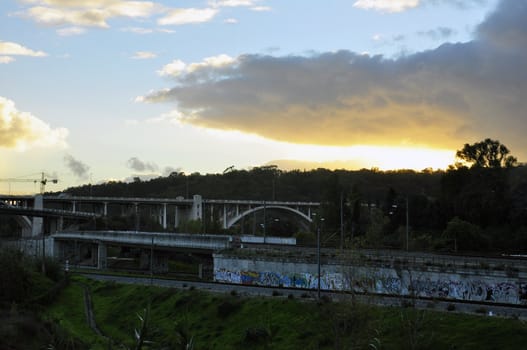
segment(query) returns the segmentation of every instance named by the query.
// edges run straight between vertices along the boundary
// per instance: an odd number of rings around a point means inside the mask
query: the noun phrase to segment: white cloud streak
[[[418,6],[420,2],[419,0],[357,0],[353,5],[354,7],[362,9],[371,10],[375,10],[387,12],[401,12]]]
[[[12,62],[16,60],[12,57],[8,56],[0,56],[0,64],[7,64]]]
[[[65,27],[67,28],[62,28],[57,30],[57,34],[61,36],[72,36],[81,35],[85,33],[87,31],[83,28],[79,27]]]
[[[163,17],[158,20],[158,24],[163,26],[168,25],[180,25],[200,23],[207,22],[213,19],[219,11],[214,8],[205,8],[201,9],[193,8],[182,8],[180,9],[175,9],[171,10]]]
[[[130,58],[139,60],[152,59],[157,57],[157,55],[156,54],[152,52],[142,51],[138,51]]]
[[[0,41],[0,55],[18,55],[25,56],[42,57],[47,56],[46,52],[40,51],[35,51],[31,49],[25,47],[17,43],[4,41]]]

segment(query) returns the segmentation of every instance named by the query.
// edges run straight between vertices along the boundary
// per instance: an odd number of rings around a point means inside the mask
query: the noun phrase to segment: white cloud
[[[229,7],[249,7],[255,11],[270,11],[269,7],[255,5],[262,0],[223,0],[209,1],[207,8],[174,8],[150,1],[106,0],[21,0],[28,5],[14,15],[28,18],[42,25],[55,26],[110,28],[109,21],[114,18],[122,17],[136,19],[157,17],[157,24],[162,26],[175,25],[182,25],[209,22],[217,15],[222,8]],[[149,34],[155,32],[171,33],[174,31],[137,27],[127,27],[120,30],[141,34]],[[58,35],[73,35],[80,34],[79,30],[65,28],[57,31]],[[232,19],[228,19],[226,23],[234,23]]]
[[[207,22],[213,19],[218,12],[218,10],[213,8],[195,9],[197,8],[183,8],[179,9],[175,9],[171,10],[163,17],[158,20],[158,25],[180,25],[196,23],[200,23]]]
[[[202,62],[193,63],[188,66],[187,71],[190,73],[203,69],[210,68],[219,68],[231,65],[237,61],[233,58],[225,54],[204,58]]]
[[[162,69],[157,72],[160,76],[177,76],[183,73],[186,69],[186,65],[183,61],[179,60],[174,60],[174,61],[162,67]]]
[[[261,12],[267,12],[272,10],[272,8],[267,6],[256,6],[251,8],[252,11]]]
[[[224,22],[225,23],[230,24],[234,24],[238,23],[238,20],[234,18],[227,18],[229,19],[225,19]]]
[[[138,59],[142,60],[147,59],[152,59],[157,57],[158,56],[154,53],[145,51],[138,51],[130,58],[134,59]]]
[[[12,57],[8,56],[0,56],[0,64],[7,64],[12,62],[16,60]]]
[[[236,59],[224,54],[219,55],[205,58],[202,60],[204,61],[188,64],[180,60],[176,60],[162,67],[162,69],[158,71],[158,74],[162,76],[170,76],[175,77],[197,73],[205,71],[209,69],[214,69],[231,66],[236,63]]]
[[[82,10],[75,10],[37,6],[29,9],[23,15],[38,23],[46,25],[55,26],[68,25],[93,27],[108,28],[109,26],[106,21],[110,17],[108,13],[100,9]]]
[[[48,55],[44,51],[35,51],[13,42],[0,41],[0,55],[18,55],[38,57],[43,57]]]
[[[358,0],[352,5],[358,8],[370,10],[370,9],[375,10],[389,12],[400,12],[409,9],[414,8],[418,6],[420,2],[419,0]]]
[[[126,27],[119,29],[123,32],[129,32],[131,33],[143,35],[157,33],[161,33],[170,34],[175,32],[176,31],[164,28],[154,28],[134,27]]]
[[[250,0],[217,0],[215,1],[210,1],[209,4],[214,7],[239,7],[244,6],[249,7],[247,6],[252,6],[258,1]]]
[[[13,101],[0,96],[0,147],[9,148],[23,151],[29,148],[38,147],[51,147],[53,146],[66,147],[66,138],[68,134],[68,130],[64,128],[53,129],[46,123],[27,112],[22,112],[17,109]]]
[[[132,33],[144,35],[145,34],[150,34],[154,32],[154,29],[150,28],[138,27],[127,27],[119,29],[124,32],[130,32]]]
[[[86,30],[84,28],[78,27],[65,27],[67,28],[62,28],[57,30],[57,34],[61,36],[72,36],[84,34]]]
[[[31,19],[38,23],[53,26],[71,25],[75,26],[109,28],[107,21],[115,17],[142,18],[148,17],[162,10],[161,6],[149,1],[96,0],[74,0],[70,1],[56,0],[30,0],[25,2],[37,5],[37,6],[30,7],[19,13],[20,15]]]

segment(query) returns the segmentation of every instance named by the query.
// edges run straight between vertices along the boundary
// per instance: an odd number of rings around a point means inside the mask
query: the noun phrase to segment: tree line
[[[114,182],[70,188],[64,192],[74,195],[175,198],[179,196],[189,198],[194,194],[199,194],[208,199],[249,199],[267,201],[315,201],[323,203],[317,218],[323,218],[323,235],[328,243],[338,245],[342,237],[346,246],[405,248],[407,244],[412,249],[489,252],[517,252],[527,249],[527,167],[519,165],[506,146],[495,140],[487,139],[473,144],[465,144],[456,154],[458,161],[445,170],[426,169],[419,172],[411,170],[381,171],[377,169],[345,170],[332,170],[324,169],[284,171],[273,165],[257,167],[248,170],[231,167],[221,174],[207,174],[174,172],[168,176],[144,181],[137,179],[132,183]],[[305,228],[281,215],[270,227],[280,235],[301,235]],[[220,224],[208,221],[202,226],[220,230]],[[314,223],[311,232],[322,225],[320,221]]]

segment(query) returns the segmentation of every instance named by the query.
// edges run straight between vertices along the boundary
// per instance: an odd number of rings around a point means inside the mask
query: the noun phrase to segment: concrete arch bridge
[[[195,195],[191,198],[178,197],[174,198],[105,197],[72,196],[67,194],[38,196],[16,196],[0,194],[0,200],[17,207],[50,209],[61,210],[76,213],[91,213],[98,216],[124,216],[132,214],[145,214],[153,218],[165,229],[173,228],[177,229],[186,221],[193,220],[218,221],[223,229],[227,229],[238,223],[245,218],[260,212],[265,216],[268,210],[279,211],[291,214],[305,224],[312,222],[311,214],[320,207],[320,202],[271,201],[253,200],[205,199],[200,195]]]

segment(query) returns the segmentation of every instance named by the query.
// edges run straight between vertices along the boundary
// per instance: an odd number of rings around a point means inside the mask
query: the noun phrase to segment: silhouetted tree
[[[510,153],[509,149],[498,141],[487,138],[485,140],[471,144],[465,144],[464,147],[456,152],[456,157],[472,165],[470,167],[489,168],[508,168],[517,165],[517,159],[509,154]]]

